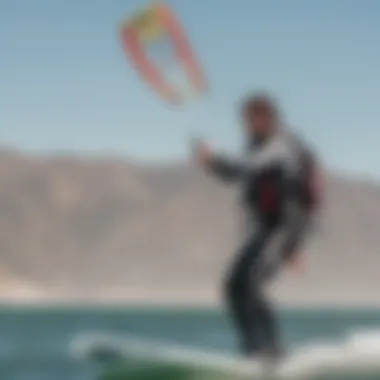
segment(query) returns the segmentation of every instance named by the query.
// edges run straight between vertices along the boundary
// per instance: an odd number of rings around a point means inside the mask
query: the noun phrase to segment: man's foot
[[[246,358],[253,361],[258,361],[262,362],[267,366],[276,366],[279,362],[283,360],[285,356],[285,350],[278,345],[272,345],[264,347],[261,345],[253,345],[251,341],[250,344],[242,346],[242,352],[245,357]]]
[[[282,348],[278,347],[270,347],[262,350],[261,355],[266,364],[271,366],[276,365],[280,362],[285,358],[285,352]]]
[[[250,342],[249,344],[244,344],[241,349],[241,351],[244,356],[245,357],[249,359],[252,358],[260,357],[262,354],[262,347],[259,345],[254,345]]]

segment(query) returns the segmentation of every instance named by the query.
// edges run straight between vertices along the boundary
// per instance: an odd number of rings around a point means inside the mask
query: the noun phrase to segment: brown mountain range
[[[233,188],[224,188],[190,165],[183,163],[167,165],[142,165],[115,158],[84,158],[67,155],[57,156],[40,156],[4,150],[0,153],[0,271],[1,297],[19,299],[77,299],[108,300],[112,299],[209,301],[216,300],[220,278],[236,246],[237,226],[237,201]],[[285,275],[275,286],[275,295],[285,303],[337,303],[342,304],[359,303],[380,305],[380,187],[373,183],[355,181],[328,175],[327,180],[326,200],[318,232],[312,242],[305,250],[308,258],[305,273],[301,277]]]

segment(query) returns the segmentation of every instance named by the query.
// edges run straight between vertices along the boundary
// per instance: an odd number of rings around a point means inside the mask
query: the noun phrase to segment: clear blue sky
[[[186,154],[186,139],[192,128],[223,148],[235,150],[240,142],[237,102],[246,92],[256,88],[269,89],[280,99],[289,121],[317,146],[326,161],[335,168],[372,174],[380,178],[380,127],[380,1],[376,0],[201,0],[169,0],[183,22],[210,82],[211,92],[207,97],[189,107],[176,110],[166,107],[137,76],[124,55],[118,37],[118,24],[146,1],[131,0],[0,0],[0,143],[24,149],[41,150],[76,150],[82,152],[110,151],[143,159],[168,159]]]

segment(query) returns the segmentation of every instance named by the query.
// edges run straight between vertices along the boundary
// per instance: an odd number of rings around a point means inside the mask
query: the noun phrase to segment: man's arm
[[[206,144],[199,140],[192,140],[192,146],[193,152],[198,162],[204,167],[206,171],[225,181],[234,181],[240,179],[243,174],[245,167],[244,163],[237,160],[235,160],[213,153],[210,149]]]
[[[305,255],[303,251],[305,240],[309,239],[313,226],[312,215],[305,210],[303,210],[298,215],[294,214],[288,222],[288,234],[283,253],[283,259],[287,266],[294,272],[299,275],[303,275],[305,270]]]
[[[286,243],[284,252],[284,256],[285,260],[292,261],[297,255],[299,249],[303,244],[305,238],[308,234],[310,232],[311,216],[306,210],[302,210],[297,213],[297,215],[292,215],[288,223],[288,227],[289,231],[288,236]]]
[[[226,181],[235,181],[240,179],[243,175],[245,170],[245,166],[241,163],[237,161],[232,160],[222,156],[214,155],[209,161],[207,167],[206,165],[207,170],[219,178]]]

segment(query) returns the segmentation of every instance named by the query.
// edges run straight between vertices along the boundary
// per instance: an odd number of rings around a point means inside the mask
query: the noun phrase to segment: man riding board
[[[244,130],[247,141],[246,154],[242,160],[233,160],[215,153],[203,142],[195,143],[195,154],[198,161],[205,170],[223,180],[236,182],[240,186],[242,206],[248,217],[247,225],[248,235],[239,250],[225,283],[225,297],[241,339],[241,351],[248,356],[264,355],[269,358],[278,358],[282,351],[275,316],[263,291],[265,284],[285,265],[298,266],[301,260],[300,250],[318,205],[319,197],[316,179],[317,167],[315,156],[310,149],[285,127],[275,101],[265,94],[255,94],[245,99],[241,110],[244,122]]]

